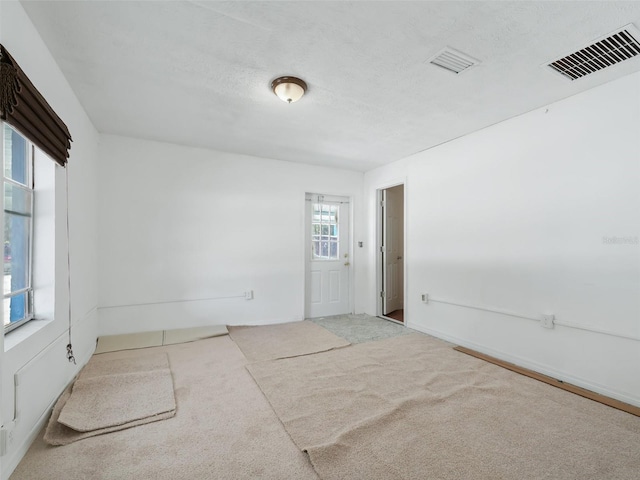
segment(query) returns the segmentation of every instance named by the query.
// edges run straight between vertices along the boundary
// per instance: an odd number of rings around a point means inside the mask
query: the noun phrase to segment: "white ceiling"
[[[631,22],[640,28],[640,2],[534,2],[454,1],[386,2],[225,2],[203,1],[157,2],[108,1],[104,2],[22,1],[25,8],[98,130],[102,132],[292,161],[364,171],[407,156],[639,70],[640,56],[572,83],[541,66]],[[429,64],[428,59],[447,45],[480,60],[481,64],[458,76]],[[279,75],[299,75],[310,87],[303,100],[288,106],[270,91],[270,81]]]

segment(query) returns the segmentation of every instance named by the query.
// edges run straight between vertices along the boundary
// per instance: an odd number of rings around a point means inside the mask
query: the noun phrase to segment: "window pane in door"
[[[333,258],[337,258],[338,256],[338,243],[336,242],[330,242],[330,257]]]
[[[317,203],[312,206],[313,215],[312,222],[312,228],[313,258],[317,260],[334,260],[338,259],[339,251],[339,240],[338,219],[339,205]]]

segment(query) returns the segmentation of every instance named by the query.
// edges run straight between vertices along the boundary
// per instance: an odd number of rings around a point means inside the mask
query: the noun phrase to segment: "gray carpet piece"
[[[313,322],[323,327],[353,344],[362,343],[384,339],[411,333],[415,333],[415,331],[404,326],[387,320],[365,314],[359,314],[357,315],[344,315],[323,317],[310,319]]]

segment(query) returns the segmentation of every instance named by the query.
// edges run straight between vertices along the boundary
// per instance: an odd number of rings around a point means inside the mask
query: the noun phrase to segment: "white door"
[[[383,219],[383,246],[382,250],[383,258],[383,316],[398,310],[403,309],[403,280],[404,274],[403,270],[404,224],[404,186],[400,185],[382,191]]]
[[[307,219],[306,223],[307,235],[306,300],[306,317],[312,318],[350,313],[350,300],[349,296],[350,284],[349,198],[314,194],[307,194]]]

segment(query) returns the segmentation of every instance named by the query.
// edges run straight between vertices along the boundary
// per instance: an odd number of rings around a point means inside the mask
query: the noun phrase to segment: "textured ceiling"
[[[207,1],[153,2],[109,1],[105,2],[25,1],[21,2],[97,128],[101,132],[259,156],[364,171],[407,156],[639,70],[640,56],[572,83],[541,66],[631,22],[640,28],[640,2],[522,2],[428,2],[219,2]],[[480,60],[481,64],[458,76],[428,63],[429,59],[447,45]],[[307,81],[310,90],[300,102],[289,105],[279,100],[268,88],[272,79],[281,75],[296,75]]]

